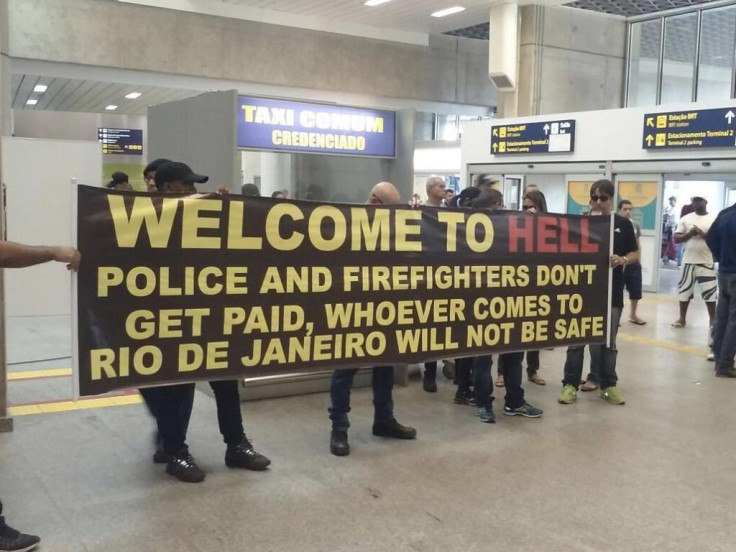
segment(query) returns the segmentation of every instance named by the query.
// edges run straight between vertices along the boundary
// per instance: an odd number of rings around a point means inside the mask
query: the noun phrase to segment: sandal
[[[637,317],[638,318],[630,318],[629,321],[630,323],[641,326],[646,325],[646,321],[643,320]]]
[[[674,322],[671,325],[672,328],[684,328],[686,324],[681,322],[681,321],[678,320]]]
[[[529,381],[535,384],[542,386],[546,385],[546,381],[535,373],[536,374],[529,375],[528,378]]]
[[[586,392],[591,392],[597,390],[599,385],[594,382],[590,381],[586,381],[582,386],[581,384],[580,390]]]

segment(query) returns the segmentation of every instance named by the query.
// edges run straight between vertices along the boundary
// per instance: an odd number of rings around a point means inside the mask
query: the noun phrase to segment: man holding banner
[[[156,406],[152,410],[156,416],[159,427],[163,432],[164,451],[167,456],[167,473],[185,482],[202,482],[205,477],[204,471],[199,468],[184,442],[190,416],[194,390],[193,383],[149,389],[142,392],[149,395],[163,394],[165,399],[172,388],[182,388],[175,393],[175,397]],[[227,446],[225,460],[227,466],[233,468],[242,468],[257,471],[265,470],[270,464],[270,460],[256,451],[244,433],[237,380],[210,381],[217,405],[218,424],[224,440]],[[164,193],[196,193],[195,183],[206,183],[210,178],[196,174],[184,163],[170,162],[159,167],[155,174],[155,182],[157,190]],[[171,436],[170,431],[174,433],[175,439]],[[170,408],[174,413],[168,412]]]
[[[610,265],[613,269],[611,285],[612,289],[610,319],[610,344],[589,345],[591,356],[599,355],[599,375],[600,397],[615,405],[624,405],[625,401],[617,387],[616,360],[617,353],[616,344],[616,337],[624,304],[624,268],[628,265],[639,261],[640,253],[632,222],[618,214],[614,214],[613,254],[610,260]],[[582,375],[584,356],[584,345],[568,347],[564,372],[563,389],[557,400],[562,404],[570,404],[576,401]],[[613,210],[614,186],[610,180],[602,179],[593,183],[590,190],[590,216],[610,216]]]
[[[395,419],[393,411],[392,390],[394,382],[394,366],[379,366],[372,369],[372,383],[375,412],[373,428],[373,434],[377,436],[410,440],[416,438],[416,429],[402,425]],[[331,454],[338,456],[347,456],[350,452],[347,432],[350,425],[348,417],[350,410],[350,393],[354,377],[359,369],[345,369],[333,371],[330,390],[331,402],[329,413],[332,423],[332,430],[330,444]],[[401,203],[400,194],[394,185],[388,182],[381,182],[373,187],[366,203],[375,206],[397,204]]]
[[[0,241],[0,268],[24,268],[52,261],[66,263],[69,270],[78,271],[81,260],[81,254],[75,249],[70,247],[52,246],[29,246],[6,241]],[[35,549],[40,542],[40,537],[21,533],[5,523],[4,517],[0,515],[0,551],[29,551]],[[0,514],[2,514],[2,502],[0,502]]]

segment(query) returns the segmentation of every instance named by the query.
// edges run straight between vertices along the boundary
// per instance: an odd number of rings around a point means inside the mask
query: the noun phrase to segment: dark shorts
[[[628,291],[630,300],[635,301],[642,299],[642,267],[640,263],[634,263],[625,267],[624,276],[625,289]]]

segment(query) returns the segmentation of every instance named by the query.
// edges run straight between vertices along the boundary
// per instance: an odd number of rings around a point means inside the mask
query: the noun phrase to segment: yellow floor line
[[[72,376],[72,369],[68,368],[62,368],[60,369],[34,370],[24,371],[8,372],[7,377],[8,381],[17,381],[56,377]]]
[[[64,401],[8,407],[10,417],[61,412],[119,406],[138,404],[142,402],[141,396],[137,394],[112,397],[85,399],[77,401]]]
[[[618,338],[628,342],[631,342],[645,345],[653,347],[663,348],[697,356],[706,356],[709,352],[706,348],[683,345],[677,343],[655,339],[629,334],[618,332]]]

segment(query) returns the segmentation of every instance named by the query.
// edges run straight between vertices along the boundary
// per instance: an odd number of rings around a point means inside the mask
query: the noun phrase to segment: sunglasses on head
[[[611,197],[604,195],[592,195],[590,196],[591,202],[596,202],[601,201],[599,202],[604,202],[608,201]]]

